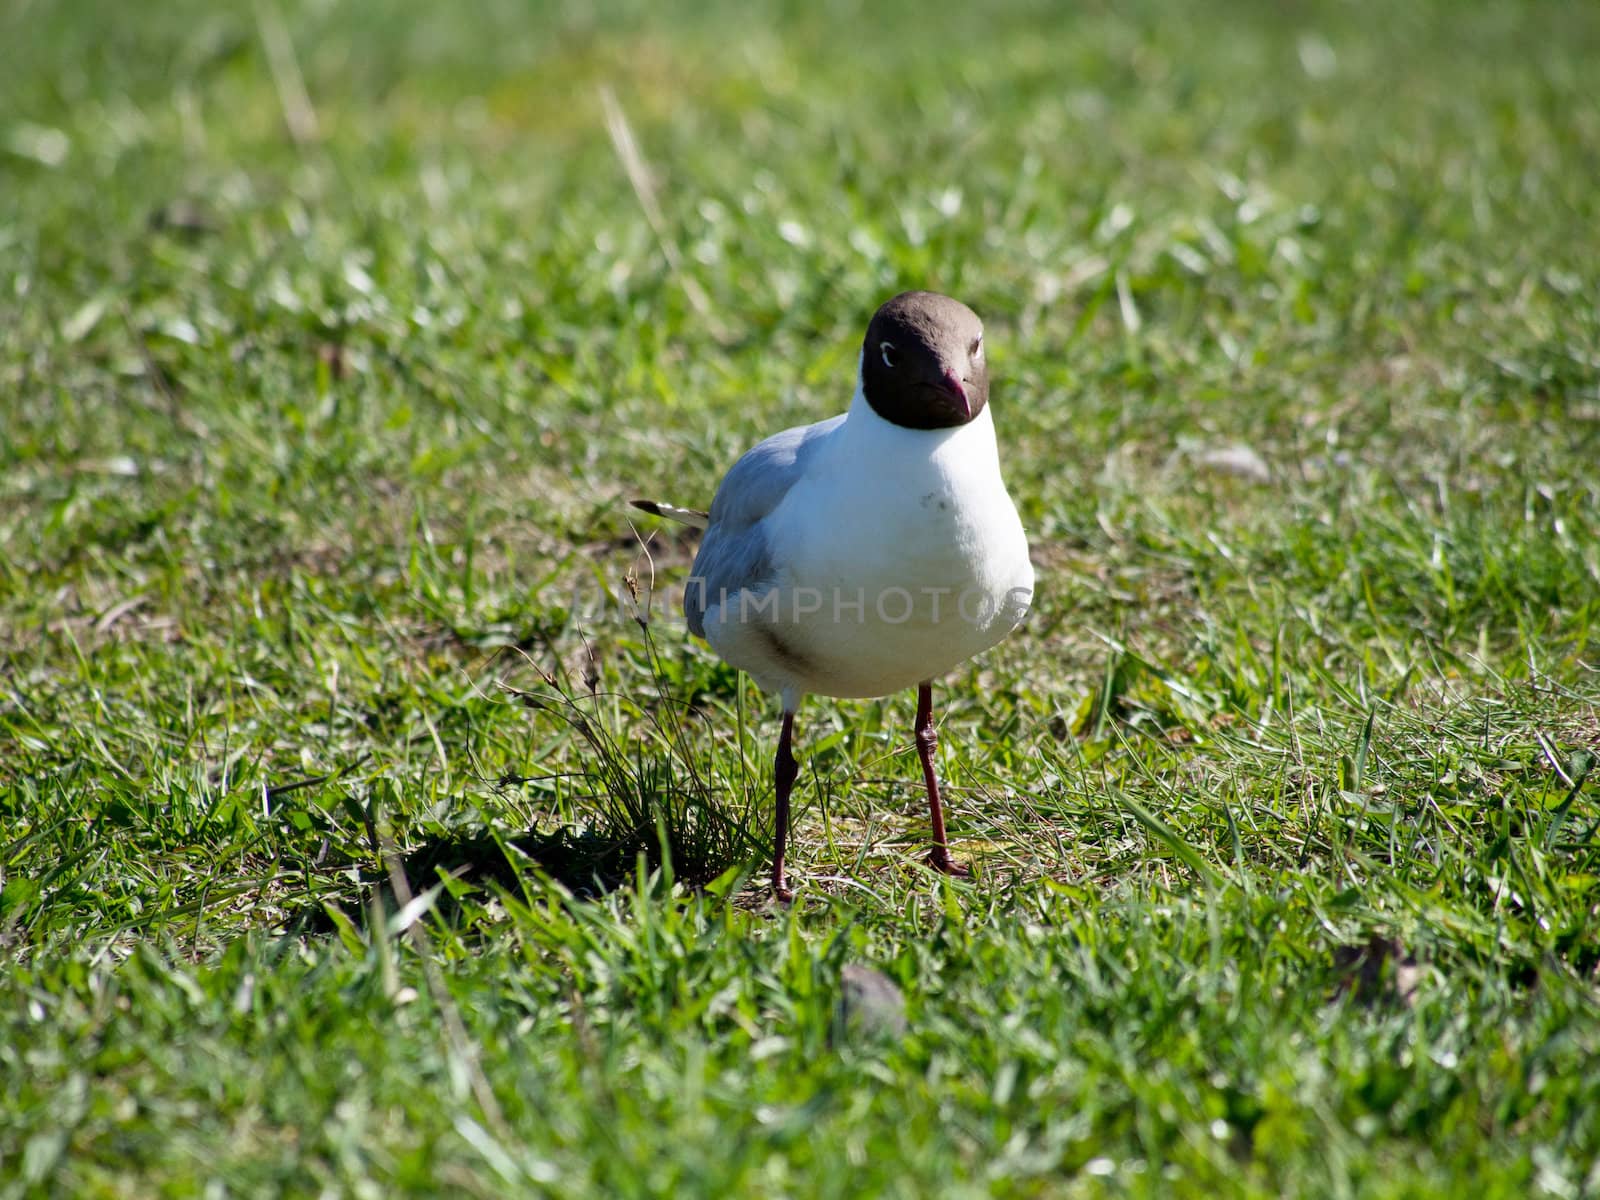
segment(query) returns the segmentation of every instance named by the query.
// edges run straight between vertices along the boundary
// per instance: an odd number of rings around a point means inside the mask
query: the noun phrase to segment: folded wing
[[[707,609],[747,588],[759,589],[773,581],[776,569],[763,525],[802,474],[827,437],[844,419],[843,414],[825,421],[789,429],[769,437],[747,452],[728,472],[719,487],[709,513],[709,523],[694,562],[692,575],[685,592],[684,609],[691,633],[705,637],[703,619]]]

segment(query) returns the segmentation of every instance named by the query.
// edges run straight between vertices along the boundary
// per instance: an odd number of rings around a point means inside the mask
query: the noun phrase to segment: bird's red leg
[[[935,771],[934,758],[937,747],[937,731],[933,720],[931,683],[924,683],[919,686],[917,712],[914,729],[915,739],[923,769],[930,811],[934,844],[926,860],[934,869],[951,876],[964,877],[971,875],[969,867],[953,860],[949,853],[939,787]]]
[[[784,865],[789,822],[790,797],[792,786],[798,774],[798,765],[793,756],[791,747],[794,713],[787,711],[783,713],[781,733],[776,754],[774,769],[776,792],[775,844],[771,879],[774,896],[786,903],[793,900],[793,892],[786,886]]]

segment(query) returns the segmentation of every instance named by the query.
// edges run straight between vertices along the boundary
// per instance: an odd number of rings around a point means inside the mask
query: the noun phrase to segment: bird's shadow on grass
[[[507,836],[494,831],[425,839],[403,856],[403,869],[415,888],[427,888],[446,877],[482,888],[520,889],[531,869],[555,882],[578,898],[600,897],[625,882],[633,873],[641,845],[591,832],[562,827],[548,832],[534,830]],[[659,862],[659,851],[646,857]]]
[[[422,838],[403,853],[393,851],[383,866],[361,866],[354,889],[346,882],[336,897],[323,893],[320,905],[307,910],[297,923],[303,933],[332,934],[341,923],[336,911],[360,929],[372,925],[375,904],[380,904],[387,920],[405,908],[410,898],[435,890],[427,906],[448,924],[454,924],[472,898],[477,904],[497,893],[523,895],[531,879],[551,882],[579,901],[596,900],[637,878],[642,861],[645,872],[658,871],[667,860],[657,831],[636,830],[625,836],[561,827],[548,831],[535,829],[514,835],[495,830]],[[691,863],[688,872],[674,871],[674,879],[690,889],[700,889],[720,876],[730,863]],[[399,870],[409,895],[397,895],[390,863]]]
[[[367,817],[372,856],[341,864],[346,882],[354,865],[359,899],[344,883],[342,902],[326,897],[307,922],[311,930],[332,931],[340,923],[329,902],[354,923],[370,921],[376,899],[387,913],[404,908],[410,897],[438,887],[430,902],[436,912],[449,919],[473,893],[523,893],[531,877],[547,878],[576,899],[595,899],[637,877],[641,865],[650,872],[669,866],[674,882],[692,890],[704,887],[760,854],[767,832],[752,802],[729,801],[740,790],[701,754],[693,709],[668,697],[658,670],[655,705],[603,693],[579,694],[542,669],[543,689],[533,692],[500,685],[506,696],[538,719],[552,719],[575,733],[584,750],[576,771],[565,776],[582,796],[582,828],[566,824],[517,832],[494,829],[413,837],[402,850]],[[503,776],[497,788],[535,782],[535,778]]]

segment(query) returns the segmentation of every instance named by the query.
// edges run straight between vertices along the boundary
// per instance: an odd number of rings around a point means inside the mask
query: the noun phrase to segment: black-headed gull
[[[1034,577],[1023,527],[1002,479],[991,413],[982,322],[968,306],[941,294],[912,290],[880,306],[866,330],[854,397],[846,414],[770,436],[744,455],[724,477],[708,513],[642,500],[637,508],[705,528],[683,603],[689,627],[727,661],[782,698],[782,728],[775,761],[776,819],[772,887],[779,899],[790,900],[784,869],[791,790],[799,769],[792,752],[794,717],[804,694],[874,698],[916,685],[919,691],[914,733],[926,783],[933,834],[929,865],[952,876],[970,873],[949,854],[934,760],[937,743],[930,681],[997,643],[1023,619],[1031,601]]]

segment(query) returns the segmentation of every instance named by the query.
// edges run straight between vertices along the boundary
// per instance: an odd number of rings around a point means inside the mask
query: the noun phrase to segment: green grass
[[[23,0],[0,13],[0,1196],[501,1195],[1305,1195],[1575,1197],[1600,1190],[1600,517],[1600,108],[1593,91],[1600,8],[1552,3],[1295,4],[707,5],[99,4]],[[772,707],[687,634],[660,595],[685,576],[692,546],[661,532],[642,554],[623,502],[641,492],[697,504],[757,436],[843,407],[865,318],[905,285],[957,293],[986,318],[1005,466],[1039,561],[1038,609],[1021,632],[937,690],[956,849],[980,874],[957,885],[917,866],[927,835],[910,732],[913,696],[803,707],[792,911],[762,895]],[[855,961],[887,972],[908,998],[904,1037],[838,1037],[840,969]],[[654,229],[607,131],[605,88],[633,129],[661,215]],[[1270,482],[1217,469],[1214,453],[1241,445],[1261,456]],[[657,599],[642,627],[621,602],[654,572]]]

